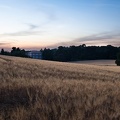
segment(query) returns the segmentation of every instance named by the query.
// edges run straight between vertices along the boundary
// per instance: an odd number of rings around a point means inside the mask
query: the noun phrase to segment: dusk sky
[[[120,0],[0,0],[0,48],[8,49],[14,46],[26,49],[39,49],[47,47],[52,48],[57,47],[61,45],[65,46],[76,45],[81,45],[81,44],[101,46],[102,45],[108,45],[120,46]]]

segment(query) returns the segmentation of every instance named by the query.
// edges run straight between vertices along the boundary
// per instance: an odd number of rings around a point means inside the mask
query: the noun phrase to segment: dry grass
[[[120,67],[114,66],[103,66],[87,65],[68,63],[64,63],[44,61],[12,57],[0,56],[0,120],[119,120],[120,118]]]

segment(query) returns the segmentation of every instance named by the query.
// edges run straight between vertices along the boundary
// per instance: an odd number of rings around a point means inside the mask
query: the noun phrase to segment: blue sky
[[[4,48],[8,49],[14,46],[27,49],[38,49],[48,47],[53,48],[61,45],[65,46],[74,45],[86,44],[87,45],[106,45],[110,44],[116,46],[120,46],[120,13],[119,15],[120,9],[120,0],[0,0],[0,48]]]

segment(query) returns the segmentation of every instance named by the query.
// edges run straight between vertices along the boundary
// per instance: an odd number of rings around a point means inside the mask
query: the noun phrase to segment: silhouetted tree
[[[10,55],[10,52],[6,51],[3,49],[1,49],[1,53],[0,54],[3,55]]]
[[[13,47],[12,46],[11,55],[13,56],[24,57],[28,57],[26,54],[25,50],[24,49],[22,50],[18,47],[19,48]]]
[[[120,53],[118,53],[117,56],[117,58],[115,62],[117,65],[118,66],[120,66]]]
[[[1,55],[4,55],[5,53],[4,49],[1,49]]]

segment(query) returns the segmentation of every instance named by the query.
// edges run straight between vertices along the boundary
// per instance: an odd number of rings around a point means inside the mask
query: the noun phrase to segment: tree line
[[[42,49],[42,56],[44,60],[49,60],[58,61],[65,62],[72,61],[87,60],[92,60],[107,59],[117,59],[117,53],[120,52],[120,47],[115,47],[110,45],[104,46],[87,46],[84,44],[79,46],[74,46],[66,47],[60,46],[56,49],[46,49],[46,47],[43,51]]]
[[[20,49],[18,46],[18,48],[14,47],[13,46],[11,52],[6,51],[3,49],[1,49],[1,53],[0,54],[3,55],[15,56],[20,57],[29,57],[26,55],[26,51],[24,49]]]
[[[57,61],[64,62],[72,61],[87,60],[92,60],[109,59],[107,60],[112,59],[117,61],[114,62],[118,65],[120,65],[120,47],[116,47],[111,45],[103,46],[87,46],[84,44],[77,46],[64,47],[66,46],[59,46],[58,48],[54,49],[47,49],[47,48],[40,50],[42,53],[42,59],[45,60]],[[16,56],[23,57],[30,57],[26,55],[26,51],[23,49],[18,48],[14,47],[13,47],[11,51],[11,52],[4,51],[4,49],[1,50],[1,54],[4,55]]]

